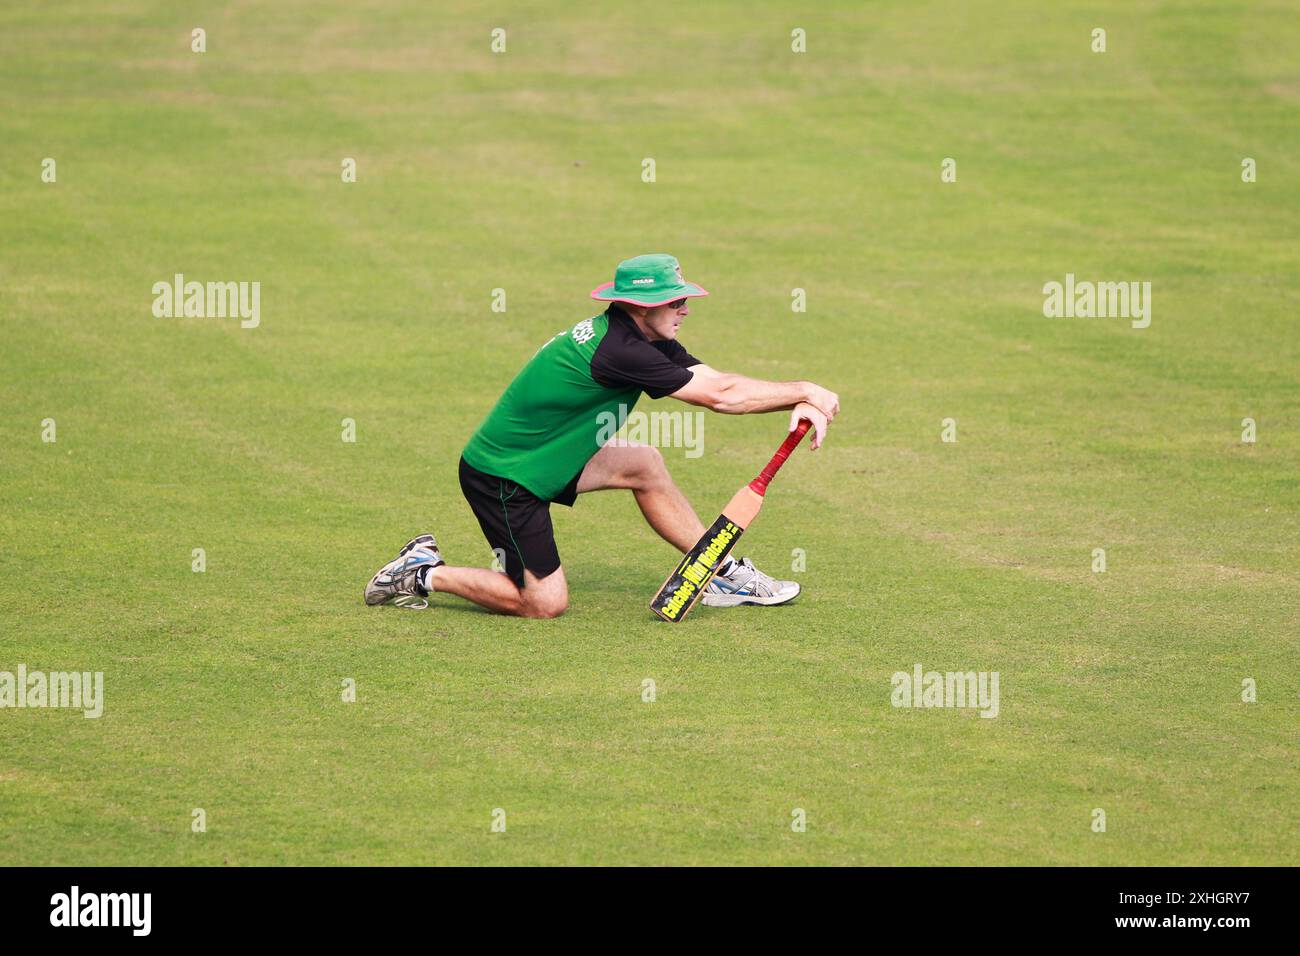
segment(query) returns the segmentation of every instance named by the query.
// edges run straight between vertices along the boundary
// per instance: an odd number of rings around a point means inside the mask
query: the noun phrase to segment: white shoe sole
[[[731,607],[745,605],[772,606],[780,605],[793,600],[801,593],[801,587],[797,587],[792,593],[785,595],[777,595],[770,597],[760,597],[751,595],[706,593],[701,599],[702,603],[707,606],[720,607]]]

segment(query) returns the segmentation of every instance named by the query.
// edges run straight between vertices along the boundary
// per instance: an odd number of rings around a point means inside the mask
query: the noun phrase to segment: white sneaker
[[[389,562],[374,575],[364,590],[364,600],[367,605],[377,605],[390,604],[411,609],[420,610],[428,607],[428,593],[420,583],[420,575],[425,567],[436,567],[445,563],[438,548],[436,540],[431,534],[423,534],[407,543],[401,550],[396,558]]]
[[[728,575],[717,574],[712,578],[701,599],[704,605],[719,607],[743,605],[778,605],[786,603],[797,597],[801,589],[798,583],[791,581],[778,581],[756,569],[747,557],[733,562]]]

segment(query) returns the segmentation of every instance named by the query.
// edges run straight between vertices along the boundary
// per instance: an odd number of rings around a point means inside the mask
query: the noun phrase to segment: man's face
[[[648,337],[653,341],[675,339],[682,321],[689,314],[688,299],[684,298],[677,301],[645,310],[644,323]]]

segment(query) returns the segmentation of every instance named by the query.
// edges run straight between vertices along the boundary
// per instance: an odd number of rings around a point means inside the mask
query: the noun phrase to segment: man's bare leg
[[[437,566],[431,573],[430,582],[436,591],[455,594],[492,611],[521,617],[554,618],[567,608],[568,599],[567,584],[562,567],[541,580],[525,569],[525,587],[521,589],[504,573],[482,568],[444,565]]]
[[[682,492],[676,487],[657,448],[643,445],[606,445],[587,463],[576,486],[578,494],[607,489],[631,489],[646,520],[659,535],[683,552],[688,551],[704,533],[705,529]],[[542,580],[525,569],[525,587],[521,590],[503,573],[481,568],[444,565],[432,570],[430,582],[436,591],[455,594],[490,610],[505,614],[529,617],[556,617],[568,607],[567,583],[562,567]]]
[[[631,489],[648,524],[663,538],[684,553],[693,547],[706,530],[684,495],[673,482],[659,450],[653,446],[609,444],[603,447],[588,463],[581,474],[577,487],[578,494],[607,489]]]

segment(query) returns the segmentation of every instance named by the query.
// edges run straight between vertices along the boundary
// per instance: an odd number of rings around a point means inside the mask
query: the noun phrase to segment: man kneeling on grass
[[[649,525],[684,554],[706,531],[692,507],[673,482],[657,447],[600,442],[612,417],[620,424],[643,391],[655,399],[665,396],[730,415],[789,410],[791,431],[802,418],[814,423],[813,449],[819,447],[839,406],[837,394],[808,381],[769,382],[714,370],[689,354],[676,338],[690,299],[709,293],[684,279],[676,258],[656,253],[620,262],[613,281],[599,286],[590,297],[611,303],[606,311],[555,335],[521,370],[464,448],[459,467],[460,486],[492,549],[504,558],[504,572],[446,564],[432,533],[416,536],[371,579],[364,592],[366,604],[423,607],[433,591],[456,594],[493,611],[527,617],[556,617],[568,607],[568,592],[548,509],[553,502],[572,507],[577,495],[605,489],[630,489]],[[799,595],[798,583],[776,580],[756,569],[748,559],[727,559],[703,594],[703,604],[717,606],[784,604]]]

